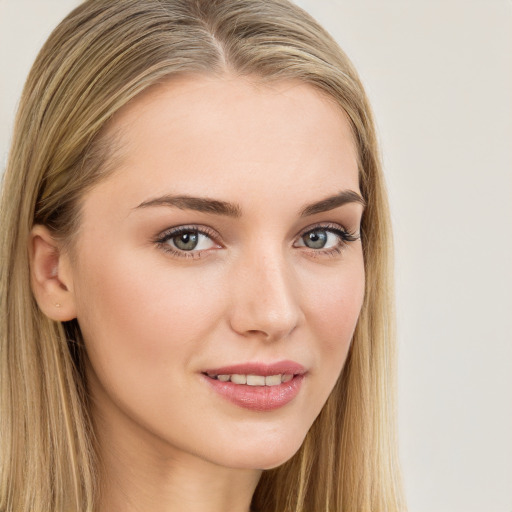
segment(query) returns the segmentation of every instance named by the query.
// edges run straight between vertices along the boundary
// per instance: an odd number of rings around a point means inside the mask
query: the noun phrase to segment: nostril
[[[248,273],[249,268],[244,266],[242,274],[239,273],[235,281],[236,285],[230,290],[231,294],[230,307],[228,312],[230,324],[233,330],[244,337],[259,338],[268,341],[273,341],[288,337],[295,329],[300,322],[302,315],[299,299],[295,289],[295,281],[289,274],[290,270],[286,268],[276,268],[276,257],[271,261],[267,258],[260,258],[259,262],[252,267],[252,274]]]

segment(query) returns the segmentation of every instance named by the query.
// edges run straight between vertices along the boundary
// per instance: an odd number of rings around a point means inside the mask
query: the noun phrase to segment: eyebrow
[[[235,204],[223,201],[207,198],[182,195],[175,196],[171,195],[166,195],[143,202],[136,207],[143,208],[155,206],[165,206],[176,207],[180,209],[187,209],[231,217],[237,218],[241,216],[242,212],[240,206]]]
[[[163,206],[176,207],[183,210],[188,209],[197,211],[236,218],[242,217],[242,208],[237,204],[204,197],[196,197],[185,195],[165,195],[160,197],[145,201],[138,205],[135,209],[159,206]],[[342,206],[349,203],[358,203],[365,207],[366,203],[362,196],[357,192],[350,190],[344,190],[339,193],[307,205],[302,208],[299,213],[301,217],[305,217],[331,210]]]
[[[349,203],[358,203],[365,207],[366,207],[366,202],[360,194],[352,190],[343,190],[337,194],[333,195],[314,203],[307,205],[301,210],[300,215],[302,217],[310,216],[319,213],[325,212],[342,206]]]

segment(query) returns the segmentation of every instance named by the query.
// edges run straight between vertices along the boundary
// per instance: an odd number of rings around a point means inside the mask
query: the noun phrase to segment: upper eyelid
[[[328,229],[345,231],[347,232],[349,231],[346,227],[339,223],[327,222],[318,222],[320,223],[313,224],[301,230],[300,233],[304,234],[315,229],[324,229],[328,230]]]
[[[301,237],[311,231],[318,229],[324,229],[328,231],[335,232],[337,236],[340,236],[339,233],[343,233],[344,236],[351,237],[354,239],[360,239],[361,237],[360,226],[355,229],[350,229],[339,223],[325,222],[321,222],[303,229],[298,236]],[[345,242],[350,241],[347,239],[342,240]]]
[[[171,237],[175,234],[179,234],[181,232],[192,231],[196,231],[211,238],[221,238],[217,231],[207,226],[191,225],[185,224],[166,229],[158,233],[156,237],[157,240]]]

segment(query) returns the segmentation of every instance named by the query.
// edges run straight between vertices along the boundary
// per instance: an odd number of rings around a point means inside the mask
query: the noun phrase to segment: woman
[[[1,384],[2,436],[1,511],[209,510],[256,511],[402,511],[393,433],[393,359],[388,212],[370,108],[355,70],[328,34],[304,12],[286,1],[95,0],[84,2],[59,25],[44,46],[28,78],[19,109],[2,196],[2,363]]]

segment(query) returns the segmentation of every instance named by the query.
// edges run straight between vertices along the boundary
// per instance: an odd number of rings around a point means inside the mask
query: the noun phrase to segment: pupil
[[[319,249],[324,247],[327,241],[327,232],[324,230],[316,230],[307,234],[304,241],[305,245],[310,248]]]
[[[177,236],[173,239],[174,243],[179,249],[184,250],[188,250],[188,251],[192,250],[197,246],[198,242],[198,234],[194,232],[187,232],[181,234]]]

